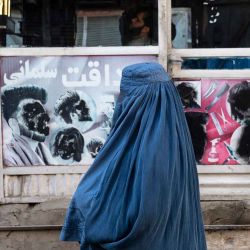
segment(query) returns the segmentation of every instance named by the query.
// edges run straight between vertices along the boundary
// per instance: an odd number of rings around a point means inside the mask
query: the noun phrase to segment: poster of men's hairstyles
[[[237,165],[241,164],[246,165],[250,165],[250,79],[202,79],[198,81],[188,80],[179,80],[175,82],[177,89],[179,92],[192,139],[196,160],[198,164],[210,165],[214,164],[219,165]]]
[[[157,61],[155,56],[63,56],[64,57],[4,57],[0,58],[1,67],[0,72],[1,86],[2,120],[3,164],[6,167],[40,166],[87,165],[91,164],[104,144],[112,126],[112,118],[115,105],[118,95],[122,69],[130,64],[148,61]]]

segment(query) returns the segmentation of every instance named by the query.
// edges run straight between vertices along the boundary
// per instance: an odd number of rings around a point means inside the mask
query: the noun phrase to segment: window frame
[[[248,180],[250,176],[250,165],[197,165],[199,177],[201,197],[201,200],[233,200],[250,199],[250,183]],[[250,57],[250,48],[205,48],[199,49],[195,48],[179,49],[172,47],[171,36],[167,36],[167,56],[168,60],[165,64],[171,74],[174,79],[185,79],[200,80],[201,78],[220,79],[224,79],[228,78],[233,79],[250,79],[250,69],[238,70],[203,70],[181,69],[181,65],[182,59],[189,58],[221,57],[225,58],[234,57]],[[166,5],[167,27],[168,34],[171,34],[172,4],[172,0],[166,0]],[[165,0],[158,0],[161,1],[165,1]]]
[[[189,58],[198,58],[221,57],[226,58],[235,57],[239,57],[243,58],[246,57],[250,57],[250,48],[230,48],[212,49],[214,48],[208,49],[177,49],[169,48],[169,68],[174,78],[202,78],[200,77],[207,78],[250,78],[250,69],[234,70],[228,70],[220,69],[216,70],[196,69],[195,70],[191,69],[181,69],[181,63],[182,59]]]
[[[101,56],[105,56],[142,55],[149,56],[147,55],[159,56],[159,46],[138,46],[134,47],[129,47],[59,47],[53,48],[49,47],[35,48],[0,48],[0,57],[30,56]],[[82,176],[86,172],[89,167],[88,165],[80,166],[70,166],[66,165],[60,166],[49,166],[15,167],[3,167],[2,148],[0,151],[0,160],[1,164],[0,169],[0,204],[13,203],[35,203],[57,198],[63,198],[59,195],[49,197],[35,196],[23,197],[19,196],[7,197],[6,192],[8,184],[8,178],[15,176],[15,177],[24,176],[40,176],[53,175],[57,176],[68,175],[77,175]],[[2,138],[2,129],[1,127],[0,138],[0,145],[3,145]],[[2,120],[0,116],[0,126],[2,126]],[[16,185],[18,181],[16,179],[15,183]],[[1,106],[0,111],[1,113]]]

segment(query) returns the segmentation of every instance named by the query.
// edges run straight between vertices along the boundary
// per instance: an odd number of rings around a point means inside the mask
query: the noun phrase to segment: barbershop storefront
[[[172,74],[183,103],[194,146],[200,183],[200,190],[206,225],[208,230],[221,226],[236,225],[247,228],[250,223],[250,129],[249,125],[250,117],[250,2],[246,0],[192,0],[188,1],[176,0],[101,0],[74,0],[14,0],[0,2],[0,46],[1,112],[1,134],[0,201],[3,206],[16,206],[16,204],[44,204],[58,200],[70,198],[81,178],[95,158],[109,134],[113,112],[119,92],[119,85],[122,69],[129,64],[148,61],[158,61]],[[60,215],[58,220],[46,220],[35,223],[37,227],[44,225],[55,227],[62,223]],[[31,222],[23,223],[19,217],[16,223],[9,222],[0,226],[35,226]]]

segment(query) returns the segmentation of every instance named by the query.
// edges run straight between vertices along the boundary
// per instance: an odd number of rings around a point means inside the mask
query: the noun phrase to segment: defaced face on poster
[[[246,79],[241,79],[235,80],[227,79],[221,80],[202,79],[199,81],[191,81],[185,80],[175,82],[183,104],[193,144],[197,163],[208,165],[212,164],[221,165],[227,165],[250,164],[250,98],[250,82]]]
[[[129,64],[147,61],[157,61],[155,56],[125,56],[121,57],[115,56],[89,57],[78,56],[66,57],[8,57],[0,58],[1,64],[0,77],[2,84],[1,88],[2,110],[3,152],[3,160],[4,166],[26,166],[91,164],[103,145],[110,131],[115,103],[118,95],[122,69]]]

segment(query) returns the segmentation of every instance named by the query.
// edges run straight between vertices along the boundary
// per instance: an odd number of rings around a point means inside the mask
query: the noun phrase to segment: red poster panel
[[[176,81],[176,85],[182,100],[196,156],[197,163],[208,165],[214,164],[219,165],[227,165],[250,164],[250,82],[246,79],[202,79],[198,81],[185,80],[181,81]]]

